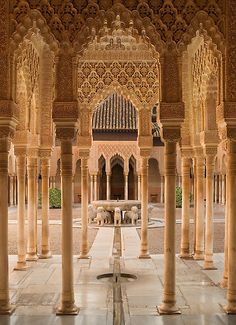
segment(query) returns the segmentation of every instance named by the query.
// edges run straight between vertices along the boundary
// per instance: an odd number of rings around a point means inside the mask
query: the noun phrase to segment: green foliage
[[[49,207],[52,208],[61,208],[61,190],[56,188],[52,188],[50,189],[49,190]],[[43,206],[42,205],[42,197],[41,193],[39,194],[38,203],[39,207]]]
[[[176,208],[181,208],[182,206],[182,188],[177,186],[176,189]]]
[[[176,208],[182,208],[182,188],[177,186],[176,189]],[[191,194],[190,192],[189,199],[190,205],[192,202],[193,196],[192,192]]]

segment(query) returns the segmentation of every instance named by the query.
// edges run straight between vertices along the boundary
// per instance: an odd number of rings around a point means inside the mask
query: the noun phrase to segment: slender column
[[[181,250],[180,257],[183,258],[188,258],[190,257],[189,250],[189,224],[190,204],[189,200],[190,194],[190,158],[186,157],[183,157],[182,160],[182,213],[182,217],[181,238]]]
[[[107,200],[110,200],[110,175],[108,172],[106,175],[106,194]]]
[[[213,262],[213,236],[214,232],[213,217],[213,190],[214,174],[215,156],[213,155],[208,155],[207,153],[206,158],[206,222],[205,243],[205,250],[204,265],[204,269],[215,269]]]
[[[88,253],[88,156],[84,157],[81,157],[81,209],[82,214],[81,219],[81,240],[80,257],[78,258],[89,258]]]
[[[141,200],[141,175],[138,175],[138,200]]]
[[[10,206],[14,205],[13,204],[13,200],[14,201],[13,199],[14,193],[13,187],[14,187],[13,183],[14,179],[13,176],[10,175],[9,178],[10,185],[9,183],[10,190]]]
[[[176,292],[175,275],[175,235],[176,213],[176,194],[175,190],[176,180],[176,142],[165,141],[165,153],[164,157],[165,173],[165,226],[164,249],[164,290],[162,303],[158,310],[162,314],[166,314],[179,313],[179,309],[176,305],[176,297],[175,290]]]
[[[13,205],[14,205],[18,204],[16,203],[17,201],[17,197],[16,193],[17,185],[16,187],[17,181],[16,176],[12,176],[13,180],[13,203],[12,201]]]
[[[197,181],[196,162],[196,158],[193,158],[193,162],[194,166],[193,165],[194,175],[194,182],[193,186],[194,200],[194,244],[193,255],[195,254],[196,250],[196,227],[197,211]]]
[[[196,167],[197,185],[197,189],[196,216],[196,250],[194,255],[194,259],[199,260],[204,259],[204,205],[203,188],[204,166],[204,160],[203,156],[198,156],[196,159]]]
[[[223,203],[222,202],[222,176],[220,173],[219,178],[219,204]]]
[[[161,190],[160,199],[160,203],[164,203],[164,176],[161,176]]]
[[[35,174],[34,179],[35,185],[35,206],[34,204],[35,212],[35,217],[34,222],[35,220],[35,245],[36,255],[38,252],[37,242],[38,234],[37,229],[38,211],[38,194],[39,188],[38,171],[38,158],[36,158]]]
[[[35,198],[36,194],[36,182],[35,182],[37,163],[37,158],[33,157],[28,157],[27,161],[28,179],[28,236],[27,253],[26,260],[31,261],[36,261],[38,258],[36,248],[37,243],[36,242],[36,208],[35,206],[36,202]]]
[[[49,157],[45,157],[41,159],[41,164],[42,186],[42,251],[40,257],[41,258],[48,258],[52,257],[51,250],[50,252],[49,233],[49,186],[50,164],[50,159]]]
[[[125,200],[128,200],[128,174],[126,174],[124,175],[125,181],[125,193],[124,194]]]
[[[225,205],[225,175],[222,175],[222,197],[221,201],[222,205]]]
[[[229,174],[227,172],[226,177],[226,196],[225,215],[225,229],[224,248],[224,267],[223,278],[220,283],[220,287],[225,288],[227,287],[228,283],[228,219],[229,209],[230,209],[228,205],[229,205],[229,183],[228,178]],[[227,166],[227,162],[226,160],[226,164]]]
[[[148,157],[141,157],[141,164],[142,162],[141,171],[141,189],[142,193],[141,198],[141,242],[140,253],[139,258],[150,258],[150,256],[148,250],[148,198]]]
[[[8,190],[7,192],[8,184],[8,159],[9,143],[8,138],[0,138],[0,194],[1,192],[0,201],[0,262],[0,314],[10,314],[15,309],[10,305],[9,298],[9,279],[8,256]]]
[[[217,180],[218,176],[216,173],[214,178],[215,184],[215,194],[214,192],[215,196],[215,203],[217,203],[218,191],[218,185],[217,187],[218,183]]]
[[[26,262],[25,241],[25,186],[26,164],[26,156],[24,155],[19,155],[17,156],[16,157],[17,173],[18,179],[18,199],[17,220],[17,242],[18,258],[17,263],[14,269],[15,270],[25,270],[27,269]]]
[[[228,210],[228,277],[227,300],[227,304],[225,308],[225,312],[232,314],[236,314],[236,263],[235,264],[236,258],[236,224],[235,220],[236,210],[236,190],[235,192],[236,184],[236,141],[228,141],[227,146],[227,174],[228,190],[227,197],[229,201],[227,206]]]
[[[62,195],[62,287],[61,300],[60,305],[57,310],[57,314],[78,314],[78,309],[74,303],[73,273],[73,257],[72,224],[72,139],[61,139],[61,173]]]
[[[90,201],[93,202],[94,198],[93,200],[94,196],[94,186],[93,179],[93,175],[90,175]]]
[[[97,188],[97,175],[98,174],[94,175],[94,198],[95,202],[97,199],[97,191],[98,193]]]

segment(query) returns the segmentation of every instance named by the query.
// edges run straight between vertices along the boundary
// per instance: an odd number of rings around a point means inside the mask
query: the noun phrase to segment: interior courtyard
[[[236,22],[236,0],[0,0],[0,324],[13,325],[42,324],[137,325],[142,324],[215,325],[236,323]]]

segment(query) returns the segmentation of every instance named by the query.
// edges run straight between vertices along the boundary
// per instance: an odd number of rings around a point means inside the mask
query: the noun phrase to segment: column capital
[[[180,148],[181,154],[181,158],[192,158],[194,154],[193,148],[191,147],[182,147]]]
[[[200,147],[194,147],[194,156],[197,158],[202,158],[203,160],[204,156],[204,152],[202,146],[198,146]]]
[[[161,138],[162,138],[164,142],[178,142],[180,140],[181,136],[181,131],[180,127],[164,126],[163,127],[160,132],[161,134]]]
[[[44,148],[40,148],[39,153],[39,155],[41,159],[46,159],[44,158],[50,159],[51,157],[52,151],[51,147],[50,149],[46,148],[48,149]]]
[[[82,159],[89,159],[90,153],[90,148],[79,148],[78,153],[79,151],[79,157]]]
[[[14,152],[15,156],[20,157],[25,157],[27,154],[27,147],[25,146],[20,146],[14,145]]]
[[[35,148],[31,147],[33,148],[28,148],[27,151],[27,157],[34,158],[38,158],[39,154],[39,148]]]
[[[151,153],[151,148],[140,148],[140,154],[141,158],[149,158]]]

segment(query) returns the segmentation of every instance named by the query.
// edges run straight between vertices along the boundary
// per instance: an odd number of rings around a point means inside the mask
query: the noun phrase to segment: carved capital
[[[185,114],[184,111],[184,103],[182,102],[169,103],[167,102],[161,102],[160,104],[159,115],[159,119],[164,128],[164,126],[174,126],[176,127],[179,126],[179,128],[184,121]]]
[[[79,148],[79,157],[82,159],[88,159],[90,155],[90,150],[87,148],[88,149],[84,148]]]
[[[180,140],[181,136],[181,129],[177,127],[163,127],[161,130],[161,135],[162,139],[166,142],[178,142]]]
[[[77,143],[78,147],[82,150],[90,149],[92,144],[92,137],[90,136],[84,136],[78,135],[77,138]]]
[[[193,149],[192,147],[188,146],[182,146],[180,149],[181,153],[181,157],[184,158],[192,158],[194,154]]]
[[[200,145],[199,147],[194,147],[194,156],[197,158],[204,159],[204,154],[203,149]]]
[[[39,154],[39,148],[37,148],[31,147],[33,148],[28,148],[27,151],[27,156],[30,158],[34,158],[32,159],[38,158]]]
[[[54,102],[53,105],[53,109],[52,116],[55,123],[57,123],[58,119],[59,121],[62,119],[67,119],[76,120],[77,122],[78,116],[78,105],[77,101],[73,101],[69,102]]]
[[[57,127],[56,130],[56,138],[58,138],[60,140],[71,140],[75,138],[76,134],[76,129],[74,127],[68,126],[64,126],[60,127]]]
[[[51,157],[52,151],[51,149],[41,148],[40,147],[39,156],[41,159],[47,158],[45,159],[50,159]]]
[[[147,158],[147,160],[150,156],[151,152],[151,148],[140,148],[140,154],[141,158]]]
[[[18,157],[26,157],[27,153],[27,146],[24,146],[14,145],[14,154]]]

